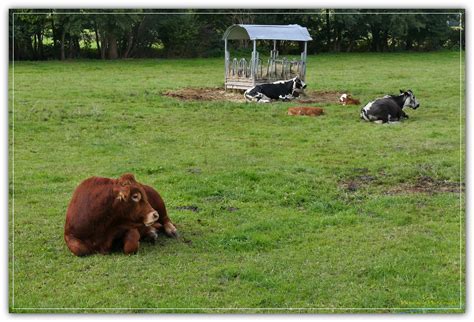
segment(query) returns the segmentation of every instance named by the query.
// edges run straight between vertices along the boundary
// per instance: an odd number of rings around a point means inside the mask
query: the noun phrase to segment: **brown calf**
[[[360,101],[357,99],[352,97],[351,94],[347,94],[346,93],[342,94],[339,100],[341,104],[345,106],[346,105],[360,105]]]
[[[316,107],[290,107],[292,108],[288,108],[288,115],[298,115],[315,116],[319,116],[323,114],[324,114],[324,110],[322,108]]]

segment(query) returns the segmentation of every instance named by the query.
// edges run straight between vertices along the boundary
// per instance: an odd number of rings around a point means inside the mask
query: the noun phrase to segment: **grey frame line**
[[[87,310],[96,311],[119,310],[209,310],[233,310],[292,311],[313,310],[317,311],[346,310],[362,311],[363,310],[373,311],[378,310],[402,310],[433,311],[441,311],[457,309],[462,310],[463,306],[462,285],[462,274],[464,262],[462,256],[462,250],[463,214],[462,207],[463,203],[462,190],[462,176],[463,172],[462,163],[463,142],[462,111],[463,106],[462,91],[463,85],[462,50],[462,28],[460,28],[460,46],[459,50],[460,56],[460,103],[459,110],[460,132],[460,156],[459,209],[460,213],[459,220],[459,239],[460,243],[459,248],[459,307],[439,307],[435,308],[421,307],[379,308],[336,308],[332,307],[326,308],[322,307],[314,308],[29,308],[15,307],[15,260],[12,261],[11,278],[12,302],[11,309],[28,311],[35,310],[42,311],[49,310],[68,311],[77,310],[82,311]],[[14,166],[15,156],[15,62],[14,55],[15,33],[15,15],[48,14],[130,14],[126,12],[115,13],[111,12],[72,12],[50,13],[46,12],[24,13],[20,13],[12,12],[13,19],[12,26],[13,57],[12,62],[12,142],[11,171],[12,195],[11,206],[12,210],[11,227],[12,242],[11,246],[11,254],[13,259],[15,258],[15,221],[14,217],[15,201],[15,170]],[[332,14],[381,14],[385,15],[390,14],[432,14],[437,15],[456,14],[456,12],[369,12],[365,13],[345,12],[338,12]],[[194,14],[196,13],[176,12],[146,12],[140,13],[132,12],[135,14]],[[253,12],[244,12],[247,14],[273,14],[277,15],[286,14],[296,14],[301,15],[301,12],[297,13]],[[230,12],[200,12],[197,14],[219,14],[242,13],[229,11]],[[462,27],[463,17],[463,12],[458,12],[460,19],[460,24]],[[320,12],[305,12],[305,14],[324,14]],[[22,8],[10,8],[10,10],[20,9]]]
[[[132,12],[134,14],[143,14],[156,15],[163,14],[167,15],[172,14],[180,14],[184,15],[193,14],[215,15],[238,14],[263,14],[270,15],[268,14],[281,15],[301,15],[301,12],[290,12],[286,13],[280,12],[268,12],[264,11],[260,12],[236,12],[230,11],[228,12],[200,12],[196,13],[188,12]],[[450,14],[463,14],[458,12],[422,12],[424,11],[416,12],[406,12],[395,11],[391,12],[335,12],[330,14],[336,15],[340,14],[347,15],[357,15],[376,14],[381,15],[404,14],[410,15],[423,14],[443,15]],[[108,15],[111,14],[117,15],[130,14],[130,12],[97,12],[92,11],[88,12],[54,12],[56,13],[48,12],[35,12],[13,13],[14,14],[36,15],[39,14],[104,14]],[[319,12],[306,12],[303,14],[325,15],[325,13]],[[80,10],[89,10],[86,8],[77,8]],[[15,8],[11,8],[11,10],[15,10]],[[112,10],[111,8],[106,10]]]
[[[459,49],[460,59],[460,78],[459,82],[460,86],[460,96],[459,94],[460,102],[459,113],[460,135],[459,158],[460,156],[459,171],[459,212],[460,210],[459,217],[459,239],[459,252],[460,257],[459,272],[459,295],[460,309],[462,309],[462,270],[463,266],[462,255],[462,230],[463,224],[462,197],[462,173],[463,169],[462,164],[463,141],[462,139],[463,135],[462,122],[462,116],[463,98],[462,94],[463,80],[462,57],[462,28],[460,28],[459,37],[460,51]],[[462,26],[463,18],[463,14],[459,13],[460,22],[460,26]]]

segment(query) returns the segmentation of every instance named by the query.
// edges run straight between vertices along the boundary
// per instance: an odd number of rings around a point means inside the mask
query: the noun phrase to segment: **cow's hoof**
[[[178,238],[179,236],[178,232],[175,226],[170,222],[169,222],[164,225],[165,232],[167,236],[175,238]]]
[[[148,239],[153,242],[157,242],[156,241],[158,237],[158,235],[156,231],[151,231],[148,235]]]
[[[145,236],[145,240],[150,242],[155,243],[158,237],[157,231],[154,227],[150,227]]]
[[[130,249],[132,250],[125,249],[124,252],[124,254],[129,256],[136,255],[138,253],[138,249]]]

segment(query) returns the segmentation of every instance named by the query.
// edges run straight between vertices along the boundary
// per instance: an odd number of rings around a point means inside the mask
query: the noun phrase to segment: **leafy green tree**
[[[43,42],[46,26],[48,22],[47,10],[31,9],[18,9],[20,10],[10,11],[10,21],[12,22],[10,26],[12,32],[10,36],[11,41],[10,42],[12,49],[13,41],[13,37],[15,37],[15,47],[14,49],[16,57],[26,57],[29,59],[43,59],[43,53],[44,49]]]
[[[88,18],[82,14],[81,10],[74,10],[68,9],[66,10],[55,10],[51,15],[51,20],[52,32],[55,38],[53,41],[55,44],[59,44],[59,56],[61,60],[65,60],[67,58],[76,58],[80,56],[80,39],[83,33],[84,27],[88,23]]]
[[[465,45],[463,38],[459,44],[459,36],[464,27],[460,25],[459,9],[443,9],[443,14],[438,10],[409,11],[410,14],[399,13],[393,14],[387,10],[352,9],[346,10],[335,9],[295,10],[280,9],[276,10],[236,9],[229,14],[227,10],[172,10],[173,14],[168,10],[115,9],[111,10],[63,9],[10,9],[10,56],[15,59],[72,59],[80,57],[94,57],[104,59],[165,56],[170,57],[202,57],[222,55],[223,50],[222,35],[231,24],[299,24],[307,27],[313,39],[308,45],[308,52],[312,54],[324,51],[330,52],[420,50],[437,50],[443,48],[458,48]],[[279,42],[278,46],[281,53],[289,53],[296,54],[302,51],[302,45],[291,42]],[[249,46],[249,41],[241,41],[240,48]],[[92,43],[95,43],[96,52],[90,51]],[[272,43],[261,42],[261,45],[271,47]]]
[[[93,24],[100,53],[100,57],[103,59],[116,59],[122,57],[127,58],[132,50],[134,39],[134,31],[143,19],[142,15],[138,14],[141,11],[137,11],[137,14],[131,13],[128,12],[131,10],[106,10],[101,14],[95,14],[87,15],[93,20]]]

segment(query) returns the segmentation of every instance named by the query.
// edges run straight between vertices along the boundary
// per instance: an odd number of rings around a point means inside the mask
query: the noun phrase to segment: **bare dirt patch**
[[[363,175],[358,175],[348,180],[340,182],[340,187],[344,190],[348,192],[354,192],[367,186],[377,180],[377,178],[373,176],[365,174],[361,174]]]
[[[170,90],[163,93],[164,97],[165,96],[176,98],[181,100],[202,101],[222,101],[237,102],[241,102],[245,101],[243,94],[237,91],[232,91],[230,90],[226,91],[222,88],[184,88],[182,89],[174,90]]]
[[[174,208],[177,210],[181,210],[195,212],[199,212],[200,210],[198,206],[194,205],[187,205],[183,206],[178,206]]]
[[[387,187],[384,184],[382,179],[384,175],[378,176],[374,176],[364,173],[339,182],[339,187],[346,192],[353,193],[359,190],[362,190],[372,185],[380,187],[384,194],[391,195],[403,194],[422,193],[432,194],[439,193],[458,193],[465,190],[465,183],[454,182],[446,180],[440,180],[427,176],[419,176],[414,181],[410,182],[401,183]]]
[[[458,193],[465,190],[465,183],[454,182],[445,180],[439,180],[432,178],[428,176],[421,176],[413,183],[404,183],[393,187],[388,190],[387,194],[415,193],[426,193],[430,194],[437,193]]]
[[[215,101],[242,102],[246,101],[243,95],[243,91],[227,90],[227,91],[220,87],[212,88],[186,88],[174,90],[170,90],[163,92],[164,96],[172,97],[180,100],[201,101]],[[339,104],[339,99],[343,92],[337,91],[307,91],[305,94],[291,101],[303,104]]]

